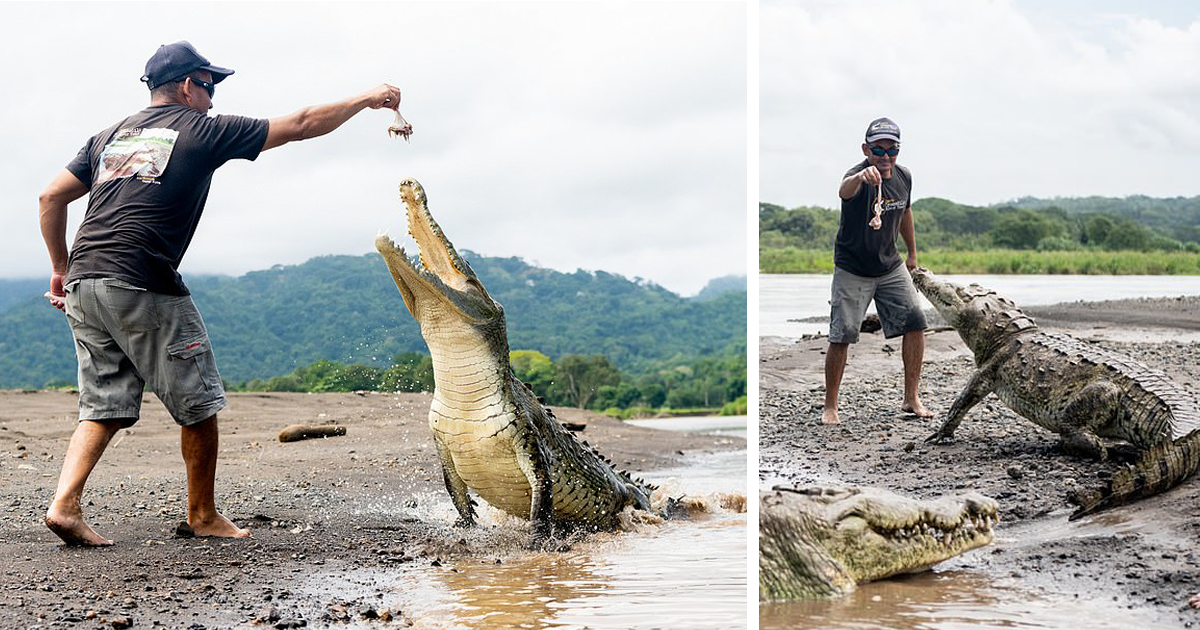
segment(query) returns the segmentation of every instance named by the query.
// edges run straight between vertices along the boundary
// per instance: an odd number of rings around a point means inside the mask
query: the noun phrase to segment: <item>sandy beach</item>
[[[506,517],[493,525],[469,532],[452,527],[454,516],[426,421],[429,394],[231,394],[229,407],[220,414],[222,441],[217,480],[218,508],[254,534],[252,540],[175,539],[175,525],[184,518],[186,496],[177,429],[153,395],[146,395],[141,422],[117,436],[93,475],[85,495],[85,512],[98,532],[116,541],[114,548],[86,549],[65,547],[41,524],[75,420],[76,396],[70,393],[0,391],[0,534],[5,540],[0,562],[0,627],[183,628],[267,627],[320,627],[356,624],[422,625],[396,604],[394,593],[383,584],[361,579],[364,571],[445,570],[452,559],[471,558],[497,564],[522,551],[529,534],[528,524]],[[677,465],[687,454],[745,449],[744,439],[642,429],[591,412],[554,408],[560,420],[587,424],[582,436],[626,471],[649,471]],[[287,424],[332,422],[348,427],[346,436],[280,444],[275,437]],[[312,576],[330,576],[314,592]]]
[[[1189,627],[1200,622],[1200,611],[1188,609],[1185,601],[1200,588],[1200,480],[1193,478],[1171,492],[1068,524],[1068,494],[1075,486],[1093,484],[1115,464],[1080,461],[1059,452],[1056,437],[1016,415],[993,395],[970,411],[950,445],[926,444],[973,369],[973,358],[955,332],[943,328],[928,333],[921,398],[939,417],[923,420],[900,412],[902,385],[900,339],[884,340],[881,334],[867,334],[852,348],[843,384],[840,425],[824,426],[819,422],[824,393],[823,368],[826,338],[760,338],[760,484],[828,482],[877,486],[919,497],[932,497],[953,491],[976,490],[999,500],[1003,511],[995,544],[944,564],[988,582],[1043,593],[1052,600],[1103,601],[1115,609],[1134,610],[1160,627]],[[1065,331],[1111,349],[1121,351],[1162,370],[1193,393],[1200,391],[1200,347],[1195,334],[1200,325],[1200,297],[1067,304],[1028,309],[1043,328]]]

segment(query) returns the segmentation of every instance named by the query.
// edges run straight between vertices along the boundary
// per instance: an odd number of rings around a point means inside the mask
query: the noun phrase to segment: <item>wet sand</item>
[[[117,545],[103,549],[67,548],[41,524],[75,420],[76,396],[67,392],[0,392],[0,538],[0,628],[65,627],[279,628],[379,624],[394,628],[421,622],[399,608],[391,588],[362,574],[430,570],[454,558],[480,558],[495,564],[522,552],[529,533],[527,523],[492,515],[492,526],[469,532],[451,527],[455,514],[442,483],[440,468],[426,420],[430,398],[428,394],[234,394],[220,417],[222,437],[217,483],[218,507],[239,525],[252,529],[253,540],[175,539],[175,525],[185,517],[186,497],[177,429],[153,395],[146,395],[141,422],[117,436],[92,476],[83,501],[91,525]],[[745,449],[743,439],[685,434],[634,427],[591,412],[554,408],[560,420],[587,423],[582,436],[622,468],[636,473],[672,467],[688,453]],[[346,436],[280,444],[275,435],[287,425],[329,423],[347,426]],[[325,576],[314,587],[313,576]]]
[[[1011,591],[1005,616],[990,619],[992,623],[1024,628],[1015,608],[1037,605],[1030,594],[1045,596],[1044,610],[1074,601],[1077,612],[1103,622],[1106,610],[1132,613],[1155,627],[1191,627],[1200,623],[1200,612],[1186,607],[1188,597],[1200,591],[1200,478],[1194,477],[1168,493],[1071,523],[1067,495],[1077,485],[1094,483],[1113,464],[1084,462],[1060,453],[1056,437],[1014,414],[993,395],[971,410],[950,445],[926,445],[973,369],[973,358],[953,330],[928,332],[922,401],[939,415],[933,419],[919,419],[899,412],[902,391],[900,341],[866,333],[852,348],[842,388],[841,425],[821,426],[819,420],[824,397],[823,360],[827,342],[822,336],[800,339],[760,338],[760,484],[825,482],[880,486],[921,498],[973,489],[998,499],[1003,509],[996,542],[941,566]],[[1164,371],[1194,394],[1200,390],[1200,297],[1069,304],[1029,309],[1045,329],[1062,330],[1132,356]],[[786,626],[796,617],[779,608],[763,607],[764,628],[783,618]],[[932,584],[937,574],[907,578],[909,584]],[[961,626],[908,625],[904,627],[978,627],[964,622]],[[909,615],[910,625],[923,617]]]

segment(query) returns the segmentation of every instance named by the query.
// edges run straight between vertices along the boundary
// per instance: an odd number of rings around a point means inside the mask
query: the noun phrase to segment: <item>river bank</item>
[[[781,482],[832,482],[878,486],[922,498],[973,489],[998,499],[1003,510],[995,544],[940,565],[938,572],[870,586],[846,602],[761,608],[763,627],[848,627],[921,627],[957,605],[959,626],[1051,627],[1086,614],[1092,627],[1189,627],[1200,622],[1200,612],[1186,607],[1186,600],[1200,589],[1200,481],[1194,478],[1165,494],[1068,524],[1068,494],[1075,486],[1093,483],[1112,464],[1078,461],[1059,452],[1055,437],[1017,416],[992,396],[970,411],[951,445],[931,446],[922,441],[934,432],[973,369],[973,357],[952,330],[927,333],[921,398],[939,417],[922,420],[899,412],[902,387],[900,340],[884,340],[880,334],[866,334],[852,349],[842,385],[841,424],[827,427],[819,423],[823,394],[824,336],[760,338],[760,483],[765,487]],[[1200,297],[1077,303],[1028,309],[1044,328],[1066,331],[1158,367],[1195,394],[1200,388],[1200,343],[1194,341]]]
[[[141,422],[116,437],[94,473],[85,494],[85,511],[96,530],[117,542],[109,549],[67,548],[41,524],[75,420],[76,396],[67,392],[0,392],[0,531],[6,551],[0,559],[0,627],[161,627],[187,628],[339,626],[348,623],[400,627],[458,627],[444,620],[423,618],[407,606],[405,594],[388,585],[386,577],[407,574],[427,583],[433,578],[469,576],[473,565],[525,566],[529,525],[482,507],[480,529],[464,530],[451,527],[455,518],[426,421],[429,394],[230,394],[230,406],[221,413],[222,444],[218,472],[218,506],[237,523],[252,530],[253,540],[178,539],[172,535],[185,510],[184,475],[177,430],[153,395],[147,395]],[[674,468],[691,455],[745,449],[744,439],[653,430],[630,425],[593,413],[555,408],[560,420],[587,425],[581,435],[624,469],[637,472]],[[282,444],[275,437],[287,424],[335,422],[348,428],[346,436]]]
[[[921,264],[942,274],[1025,274],[1088,275],[1200,275],[1200,253],[1194,251],[1080,250],[1051,251],[1000,249],[923,248],[919,250]],[[833,273],[833,263],[829,247],[812,249],[789,247],[759,247],[759,272],[766,274],[790,274]]]

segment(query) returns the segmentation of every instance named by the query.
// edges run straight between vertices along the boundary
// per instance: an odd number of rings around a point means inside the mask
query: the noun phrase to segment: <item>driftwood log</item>
[[[284,443],[316,438],[322,438],[346,435],[346,427],[335,425],[310,425],[294,424],[286,427],[279,433],[278,438],[279,442]]]

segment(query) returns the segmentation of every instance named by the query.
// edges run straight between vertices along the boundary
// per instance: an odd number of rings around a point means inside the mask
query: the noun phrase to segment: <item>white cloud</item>
[[[762,69],[760,199],[778,204],[835,206],[836,181],[861,156],[858,149],[867,121],[886,114],[901,125],[905,141],[901,161],[914,169],[915,197],[940,196],[967,203],[990,204],[1021,196],[1154,195],[1200,195],[1200,185],[1192,174],[1200,165],[1200,19],[1173,26],[1148,17],[1109,13],[1073,17],[1067,25],[1015,3],[1001,0],[869,0],[865,2],[767,2],[761,10]]]
[[[385,137],[391,112],[364,112],[331,135],[265,152],[255,164],[231,162],[217,172],[206,212],[183,266],[184,273],[237,273],[325,254],[370,253],[377,229],[403,235],[396,183],[411,176],[425,184],[435,214],[457,246],[487,255],[520,256],[568,272],[580,267],[644,277],[683,294],[694,294],[711,277],[746,272],[746,6],[742,3],[336,3],[238,4],[237,20],[207,4],[158,4],[153,15],[131,20],[119,4],[95,3],[80,5],[0,4],[0,81],[22,89],[0,101],[4,146],[20,148],[21,159],[0,173],[1,277],[38,276],[49,268],[36,223],[36,195],[90,135],[144,106],[147,96],[138,79],[146,59],[159,44],[188,38],[210,60],[238,71],[218,87],[214,112],[274,117],[306,105],[340,99],[386,81],[403,89],[402,113],[416,128],[411,144]],[[83,213],[82,201],[72,207],[71,233]]]

